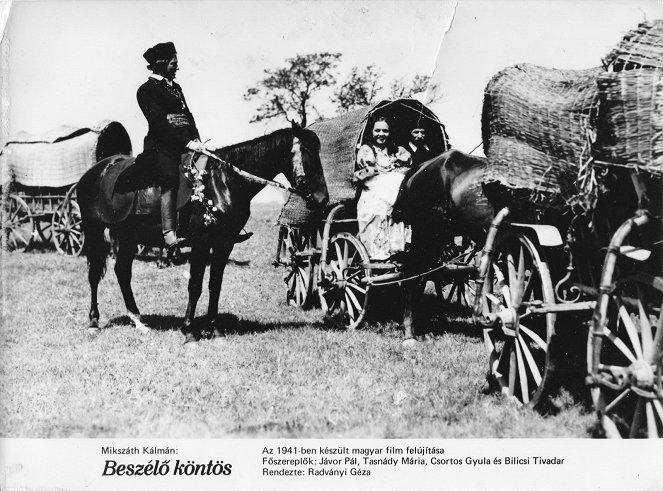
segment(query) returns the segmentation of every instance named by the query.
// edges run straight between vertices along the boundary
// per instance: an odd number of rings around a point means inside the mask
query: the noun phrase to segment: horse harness
[[[263,185],[268,185],[279,188],[298,195],[307,200],[312,193],[306,193],[290,186],[285,185],[276,181],[263,178],[255,175],[243,170],[232,164],[220,158],[213,153],[205,150],[199,153],[218,162],[227,168],[229,168],[239,175],[252,182]],[[293,150],[297,147],[300,151],[293,158],[293,176],[297,184],[306,178],[302,160],[300,156],[301,150],[306,150],[309,154],[313,154],[306,146],[302,144],[298,138],[294,136],[293,141]],[[194,166],[195,158],[190,162]]]

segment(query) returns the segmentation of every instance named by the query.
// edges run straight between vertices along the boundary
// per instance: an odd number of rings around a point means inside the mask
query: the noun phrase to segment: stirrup
[[[169,230],[168,232],[164,232],[163,235],[164,247],[169,251],[179,247],[183,247],[186,239],[178,236],[174,230]],[[171,244],[167,244],[166,236],[172,234],[173,234],[176,240]]]
[[[164,245],[166,252],[166,256],[170,262],[177,262],[181,258],[182,252],[182,248],[188,245],[187,239],[183,238],[179,238],[176,242],[170,245]]]

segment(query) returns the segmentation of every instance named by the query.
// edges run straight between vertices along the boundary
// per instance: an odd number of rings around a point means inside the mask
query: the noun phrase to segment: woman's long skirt
[[[366,188],[361,193],[357,206],[357,216],[359,227],[359,238],[367,248],[369,257],[374,260],[387,260],[394,254],[404,250],[406,241],[409,241],[409,231],[402,222],[393,222],[391,215],[404,175],[398,172],[383,173],[364,181]]]

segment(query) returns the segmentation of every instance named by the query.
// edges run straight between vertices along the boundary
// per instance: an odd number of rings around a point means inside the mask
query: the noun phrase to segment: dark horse
[[[511,218],[526,223],[536,223],[545,215],[543,223],[553,224],[560,230],[568,230],[575,214],[553,209],[546,210],[544,215],[534,214],[527,202],[501,192],[499,186],[483,185],[483,176],[487,161],[483,158],[470,156],[456,150],[450,150],[425,163],[405,182],[395,207],[403,213],[412,227],[411,253],[405,258],[404,277],[415,276],[433,266],[448,244],[457,236],[469,237],[479,246],[483,245],[487,231],[496,212],[508,205],[512,212]],[[639,176],[639,181],[634,187],[625,185],[634,178],[629,170],[612,167],[602,179],[603,189],[591,213],[579,220],[578,225],[591,220],[592,225],[578,232],[582,238],[575,245],[577,255],[591,260],[577,266],[577,273],[584,284],[592,285],[592,277],[598,278],[603,266],[603,256],[596,253],[609,243],[616,226],[634,215],[638,208],[649,210],[652,216],[659,216],[663,210],[660,189],[660,181]],[[409,345],[423,331],[419,304],[426,279],[422,277],[405,283],[404,344]],[[646,238],[638,238],[646,244],[657,244],[661,235],[660,222],[656,222],[648,232],[642,232]],[[661,271],[661,255],[658,251],[650,260],[654,271]]]
[[[494,208],[483,193],[481,182],[486,162],[484,158],[471,156],[452,149],[426,162],[405,181],[395,207],[402,213],[412,228],[412,238],[411,249],[405,260],[404,277],[415,276],[431,268],[458,235],[469,237],[479,245],[485,240],[485,233],[494,215]],[[426,276],[404,283],[405,302],[404,321],[405,344],[411,344],[421,330],[419,326],[421,322],[418,305],[425,285]]]
[[[190,262],[189,297],[182,329],[187,341],[197,340],[201,330],[192,331],[197,303],[202,292],[202,283],[206,266],[211,255],[210,268],[208,322],[214,337],[221,338],[225,336],[225,328],[217,324],[218,305],[224,270],[239,231],[244,227],[250,215],[250,200],[263,188],[265,184],[248,180],[222,163],[209,158],[203,180],[205,205],[198,202],[191,212],[189,237],[191,246]],[[80,180],[77,188],[78,200],[81,208],[91,296],[88,331],[99,332],[99,312],[97,304],[98,284],[104,273],[109,249],[104,237],[104,230],[109,227],[119,241],[115,272],[129,316],[137,328],[142,331],[149,329],[142,321],[131,286],[132,263],[136,253],[136,241],[159,234],[160,227],[158,211],[149,215],[137,215],[134,210],[118,223],[103,219],[102,209],[109,193],[104,193],[102,182],[108,163],[105,159],[88,171]],[[292,128],[282,129],[256,139],[221,149],[215,153],[222,160],[263,179],[272,179],[281,172],[294,185],[299,194],[305,196],[308,208],[324,207],[328,201],[328,193],[319,156],[320,143],[316,133],[293,124]],[[215,220],[210,225],[203,225],[203,213],[213,213]],[[156,192],[151,194],[155,200],[160,194]]]

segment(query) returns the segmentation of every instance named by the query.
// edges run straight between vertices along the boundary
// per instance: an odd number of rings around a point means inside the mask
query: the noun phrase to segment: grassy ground
[[[88,301],[85,258],[64,258],[52,252],[7,254],[2,257],[3,293],[0,375],[0,435],[7,437],[248,437],[446,437],[588,437],[595,416],[583,406],[583,391],[563,390],[545,414],[521,408],[491,392],[485,380],[487,362],[480,336],[465,322],[443,317],[431,296],[431,325],[440,336],[411,350],[402,350],[397,291],[375,295],[383,307],[383,314],[357,333],[325,329],[319,310],[303,311],[286,304],[282,270],[272,267],[278,229],[274,226],[277,210],[265,205],[255,208],[248,229],[256,233],[250,241],[236,247],[225,276],[220,308],[232,332],[224,345],[202,340],[194,349],[183,348],[179,327],[186,305],[187,265],[158,270],[153,261],[139,260],[134,265],[133,285],[144,316],[155,332],[142,336],[128,324],[110,260],[109,273],[100,286],[101,322],[107,326],[97,338],[85,337]],[[395,321],[384,313],[388,304]],[[207,304],[204,296],[200,316]]]

